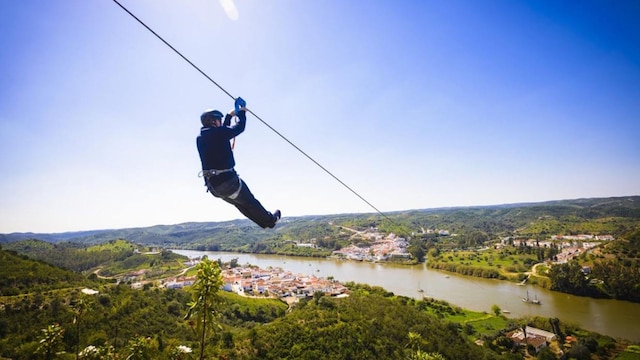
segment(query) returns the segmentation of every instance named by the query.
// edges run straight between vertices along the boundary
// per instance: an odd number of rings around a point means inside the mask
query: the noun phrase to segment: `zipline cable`
[[[395,223],[394,221],[359,194],[309,155],[257,115],[249,109],[246,110],[253,115],[271,130],[292,146],[302,154],[332,177],[378,213],[391,222]],[[116,0],[113,0],[116,4],[150,32],[154,35],[177,54],[184,60],[211,82],[232,99],[235,100],[237,99],[210,77],[202,70],[165,40],[141,20],[120,3]]]

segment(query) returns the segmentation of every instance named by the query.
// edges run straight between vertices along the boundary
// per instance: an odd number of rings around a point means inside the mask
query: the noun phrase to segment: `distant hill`
[[[15,251],[0,250],[0,288],[0,296],[9,296],[32,292],[43,291],[65,288],[86,286],[92,283],[81,275],[49,264],[41,261],[31,259],[23,255],[18,255]]]
[[[563,200],[545,202],[412,210],[387,213],[387,219],[376,213],[291,217],[284,218],[274,230],[262,230],[246,219],[222,222],[197,222],[136,228],[57,233],[53,234],[27,233],[0,234],[0,244],[27,239],[37,239],[53,243],[72,242],[88,245],[101,243],[116,239],[124,239],[142,245],[151,246],[193,248],[212,250],[238,250],[264,240],[278,238],[284,240],[306,240],[313,238],[337,237],[341,226],[363,229],[374,226],[382,230],[407,235],[427,229],[444,229],[454,233],[463,234],[473,231],[481,231],[493,237],[516,235],[526,236],[580,233],[610,234],[617,235],[627,233],[640,226],[640,196]]]
[[[67,242],[51,243],[40,240],[29,239],[3,244],[2,249],[10,252],[14,252],[26,257],[78,273],[82,273],[90,278],[97,278],[98,275],[108,277],[118,276],[131,271],[148,270],[147,278],[175,275],[177,271],[182,269],[182,262],[187,258],[169,251],[151,251],[147,248],[136,245],[126,240],[112,240],[96,245],[89,245]],[[99,269],[99,273],[95,271]]]

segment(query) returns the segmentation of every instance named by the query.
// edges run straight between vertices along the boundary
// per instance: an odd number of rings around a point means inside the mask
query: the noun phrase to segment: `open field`
[[[481,250],[458,250],[443,252],[439,253],[437,257],[428,259],[427,262],[430,267],[466,274],[471,271],[478,273],[484,273],[488,275],[482,277],[487,277],[498,278],[515,281],[523,281],[531,271],[533,265],[537,263],[536,255],[530,254],[517,254],[514,250],[505,248],[501,249],[486,248]]]

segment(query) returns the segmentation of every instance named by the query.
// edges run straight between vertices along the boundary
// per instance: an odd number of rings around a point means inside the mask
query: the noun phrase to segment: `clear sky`
[[[640,2],[633,0],[603,1],[409,0],[299,0],[119,0],[124,5],[230,93],[244,98],[252,111],[382,211],[497,204],[640,194]],[[0,232],[55,232],[148,226],[196,221],[224,221],[243,217],[236,209],[205,192],[195,142],[200,127],[199,116],[205,108],[232,109],[234,101],[110,0],[0,0]],[[250,114],[245,132],[236,139],[236,169],[262,204],[287,216],[371,212],[375,211]]]

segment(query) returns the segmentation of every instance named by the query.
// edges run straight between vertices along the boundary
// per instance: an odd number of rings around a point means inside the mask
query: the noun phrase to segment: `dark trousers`
[[[220,198],[233,205],[245,216],[263,228],[273,228],[277,220],[273,214],[265,209],[257,199],[253,195],[245,182],[234,172],[225,174],[223,182],[220,182],[218,176],[206,177],[206,184],[209,191],[214,196]]]

